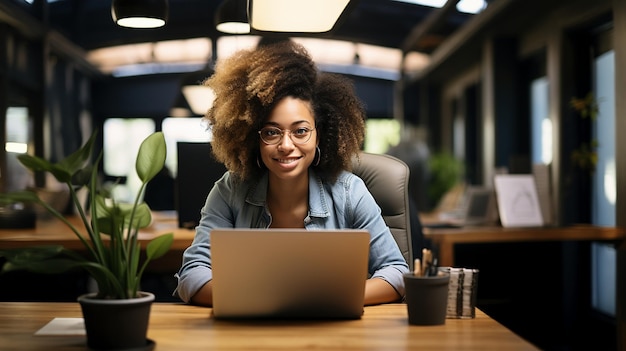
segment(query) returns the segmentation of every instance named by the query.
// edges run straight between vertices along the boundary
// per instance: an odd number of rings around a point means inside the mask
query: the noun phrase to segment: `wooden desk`
[[[622,228],[606,227],[599,227],[587,225],[578,225],[569,227],[557,228],[521,228],[483,227],[423,229],[425,237],[433,241],[439,250],[439,264],[443,266],[454,266],[454,245],[465,243],[482,243],[544,241],[599,241],[622,240],[626,236]],[[82,244],[68,228],[65,224],[55,218],[43,221],[39,221],[35,229],[6,229],[0,230],[0,248],[11,248],[41,245],[62,245],[69,249],[76,250],[83,250]],[[156,212],[151,226],[140,231],[139,240],[143,247],[152,239],[159,235],[170,232],[174,232],[174,241],[171,249],[166,256],[151,263],[151,271],[176,271],[180,266],[182,253],[193,241],[195,230],[179,228],[176,216],[168,212],[164,213]],[[82,225],[77,218],[69,219],[78,226]]]
[[[81,242],[69,228],[66,224],[55,218],[38,220],[35,229],[0,229],[0,248],[14,248],[45,245],[61,245],[69,249],[81,252],[85,251]],[[140,230],[138,239],[141,246],[145,248],[148,242],[159,235],[174,232],[174,239],[171,249],[166,255],[150,263],[148,270],[154,272],[175,272],[180,268],[182,253],[192,242],[196,231],[191,229],[178,228],[178,223],[175,212],[154,212],[153,217],[153,223],[148,227]],[[78,228],[83,234],[87,235],[83,225],[78,217],[69,217],[70,222]]]
[[[414,350],[418,349],[437,350],[536,350],[538,349],[480,311],[476,311],[476,318],[471,320],[449,319],[441,326],[408,326],[406,306],[402,304],[392,304],[366,307],[363,318],[359,320],[339,321],[243,321],[236,322],[216,321],[210,317],[210,309],[180,304],[156,303],[152,307],[148,337],[156,342],[156,350],[292,350]],[[81,316],[78,303],[0,303],[0,343],[5,350],[85,350],[85,336],[35,336],[34,333],[55,317],[75,318]]]
[[[600,227],[588,225],[576,225],[567,227],[523,228],[481,227],[424,229],[424,236],[432,241],[439,250],[439,265],[444,266],[454,266],[454,248],[455,244],[472,243],[524,242],[541,241],[602,241],[623,240],[625,236],[624,229],[612,227]]]
[[[84,249],[81,242],[77,238],[73,232],[68,228],[66,224],[55,218],[51,218],[43,220],[38,220],[34,229],[0,229],[0,247],[5,248],[27,247],[29,246],[54,244],[55,245],[62,245],[69,249],[76,250]],[[148,227],[139,231],[139,241],[143,248],[152,239],[159,235],[171,232],[174,232],[174,241],[172,245],[172,250],[184,250],[190,245],[195,235],[195,231],[191,229],[178,228],[178,223],[175,214],[157,212],[153,214],[153,223]],[[69,217],[68,220],[80,230],[85,235],[87,235],[83,225],[78,217]]]

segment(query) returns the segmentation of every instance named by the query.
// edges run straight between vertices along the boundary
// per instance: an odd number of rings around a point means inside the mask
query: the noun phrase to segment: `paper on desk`
[[[40,329],[34,333],[36,335],[85,335],[85,331],[83,318],[60,318],[56,317]]]

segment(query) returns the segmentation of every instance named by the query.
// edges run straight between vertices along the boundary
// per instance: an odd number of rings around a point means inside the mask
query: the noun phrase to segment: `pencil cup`
[[[407,310],[408,310],[408,323],[412,325],[440,325],[445,324],[448,297],[449,281],[450,277],[449,273],[445,272],[441,275],[435,276],[417,276],[412,273],[404,274]]]
[[[450,275],[448,299],[446,318],[457,319],[468,319],[475,318],[475,310],[477,295],[478,277],[479,269],[441,267],[440,270],[447,271]]]

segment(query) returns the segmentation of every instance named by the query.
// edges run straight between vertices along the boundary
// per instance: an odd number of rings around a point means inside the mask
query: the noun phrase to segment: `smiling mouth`
[[[283,159],[285,158],[274,159],[278,162],[282,164],[288,164],[292,163],[301,159],[303,157],[298,157],[296,158],[291,158]]]

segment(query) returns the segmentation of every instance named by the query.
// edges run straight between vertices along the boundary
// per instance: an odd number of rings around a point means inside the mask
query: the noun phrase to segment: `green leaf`
[[[106,235],[112,235],[115,233],[116,227],[115,229],[115,224],[112,217],[99,217],[96,219],[100,233]]]
[[[52,168],[52,164],[46,160],[38,157],[27,154],[21,154],[17,156],[20,163],[28,169],[34,172],[39,171],[50,171]]]
[[[124,228],[132,228],[139,229],[144,228],[150,225],[152,221],[152,214],[148,205],[144,203],[139,203],[136,207],[132,225],[130,222],[133,209],[133,204],[125,203],[115,203],[111,205],[107,205],[107,200],[100,196],[98,196],[96,200],[96,212],[100,231],[105,234],[113,234],[115,229],[114,227],[115,223],[119,226],[123,224]],[[112,220],[116,217],[117,221]]]
[[[164,136],[162,132],[155,132],[146,138],[142,143],[139,149],[136,161],[136,171],[138,176],[143,183],[146,183],[159,173],[165,164],[166,154],[166,146]]]
[[[115,210],[115,206],[112,200],[103,196],[99,194],[95,194],[95,205],[96,207],[94,212],[96,213],[98,218],[105,218],[113,216],[114,210]]]
[[[59,245],[52,245],[50,246],[43,246],[23,248],[8,250],[0,250],[0,257],[4,257],[7,261],[2,268],[3,272],[23,270],[38,273],[55,274],[64,272],[81,266],[86,260],[85,258],[65,249]]]
[[[71,173],[67,170],[57,164],[53,164],[48,161],[38,157],[26,154],[22,154],[18,156],[18,159],[25,167],[34,172],[41,171],[50,172],[59,182],[65,183],[71,179]]]
[[[97,194],[95,197],[95,208],[93,212],[96,216],[95,220],[96,220],[98,224],[98,228],[102,234],[107,234],[112,235],[116,229],[114,222],[114,218],[117,217],[117,212],[115,206],[111,200]],[[110,204],[106,203],[110,200]],[[119,220],[121,224],[121,216]]]
[[[71,180],[72,184],[80,186],[85,186],[90,183],[89,182],[91,179],[91,174],[94,168],[93,165],[87,165],[86,167],[78,170],[74,173]]]
[[[82,267],[84,262],[74,260],[65,258],[52,258],[47,260],[28,262],[7,262],[3,267],[3,272],[18,271],[18,270],[27,271],[35,273],[53,274],[57,274],[69,271],[70,270]]]
[[[57,256],[63,252],[64,252],[64,248],[59,245],[52,245],[48,246],[42,246],[22,248],[7,250],[0,250],[0,257],[4,257],[10,262],[29,262],[40,261],[48,259]]]
[[[146,247],[146,251],[147,259],[150,260],[158,258],[166,254],[171,246],[173,242],[174,237],[173,233],[167,233],[169,234],[162,235],[150,241]]]
[[[61,165],[57,164],[52,164],[50,169],[49,172],[60,182],[64,183],[68,183],[72,180],[72,175],[71,171],[64,168]]]
[[[77,172],[83,168],[90,157],[95,139],[96,133],[94,132],[86,143],[79,149],[58,163],[53,164],[48,161],[38,157],[25,154],[19,155],[18,159],[24,166],[32,171],[44,171],[49,172],[59,181],[63,183],[68,183],[72,180],[72,176]]]
[[[72,175],[85,166],[85,163],[90,159],[94,142],[97,134],[98,133],[94,132],[83,146],[58,163],[59,168],[67,172]]]
[[[133,220],[133,224],[129,223],[131,218],[128,216],[124,216],[125,224],[129,227],[137,229],[144,228],[150,225],[152,221],[152,216],[151,211],[148,205],[144,203],[141,203],[137,205],[135,214]],[[121,205],[127,205],[126,203]]]
[[[4,193],[0,194],[0,204],[4,205],[14,203],[38,203],[41,201],[35,192],[26,190],[21,190],[23,191],[19,191],[8,193]]]

